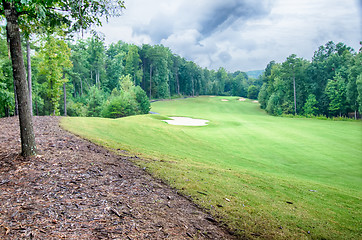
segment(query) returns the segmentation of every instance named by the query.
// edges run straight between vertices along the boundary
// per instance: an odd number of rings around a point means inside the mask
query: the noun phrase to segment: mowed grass
[[[215,215],[217,219],[223,222],[238,235],[251,238],[298,239],[361,239],[362,227],[362,210],[361,206],[362,180],[362,123],[358,121],[332,121],[312,119],[275,117],[265,114],[256,103],[249,100],[238,102],[238,98],[212,97],[207,96],[178,100],[154,102],[151,110],[160,114],[136,116],[119,119],[85,118],[63,118],[61,123],[64,128],[81,136],[111,149],[122,149],[143,157],[148,160],[136,160],[137,164],[147,168],[149,172],[163,179]],[[181,116],[205,119],[210,121],[208,126],[192,127],[169,125],[161,120],[172,116]],[[220,101],[226,98],[230,101]]]

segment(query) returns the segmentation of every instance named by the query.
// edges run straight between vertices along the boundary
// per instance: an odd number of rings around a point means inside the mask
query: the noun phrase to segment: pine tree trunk
[[[14,80],[14,92],[15,106],[15,110],[14,115],[17,116],[19,115],[18,105],[17,90],[16,85]]]
[[[10,3],[3,0],[3,4],[5,15],[7,22],[7,36],[10,43],[10,48],[13,72],[14,81],[16,86],[16,90],[19,107],[19,115],[20,131],[22,150],[22,155],[25,157],[37,154],[36,153],[36,146],[33,128],[32,116],[30,112],[29,95],[26,76],[26,71],[23,58],[21,46],[20,34],[18,22],[18,16],[15,8]]]
[[[152,64],[150,67],[150,82],[149,97],[151,101],[152,87]]]
[[[80,96],[84,95],[83,94],[83,88],[82,83],[82,79],[80,79]]]
[[[295,115],[297,115],[297,110],[296,95],[296,88],[295,77],[294,68],[293,71],[293,82],[294,96],[294,105]]]
[[[64,116],[67,116],[67,111],[66,96],[66,85],[67,84],[63,83],[63,88],[64,102]]]
[[[27,73],[28,73],[27,77],[28,81],[29,99],[30,111],[31,115],[33,115],[32,102],[32,82],[31,65],[30,47],[29,37],[26,41],[27,47]]]
[[[177,67],[176,73],[176,77],[177,87],[177,92],[179,96],[180,94],[180,89],[179,80],[178,73],[178,69]]]

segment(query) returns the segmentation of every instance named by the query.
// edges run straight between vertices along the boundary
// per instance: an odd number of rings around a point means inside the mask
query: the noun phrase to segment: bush
[[[70,99],[70,100],[67,101],[67,115],[70,116],[76,116],[85,117],[87,114],[87,107],[83,104],[80,102],[75,103],[75,102]]]
[[[150,110],[150,103],[148,98],[144,90],[139,86],[138,86],[134,88],[135,99],[136,99],[138,105],[138,109],[137,114],[148,114],[148,113]]]
[[[130,92],[122,92],[121,95],[110,100],[109,103],[105,104],[103,108],[102,115],[103,117],[110,118],[117,118],[134,115],[138,113],[137,112],[138,105],[135,99]]]

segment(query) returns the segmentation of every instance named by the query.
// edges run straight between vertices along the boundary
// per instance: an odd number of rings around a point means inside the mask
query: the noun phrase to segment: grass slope
[[[362,149],[362,122],[329,121],[312,119],[271,117],[260,110],[257,104],[248,100],[243,102],[231,97],[226,103],[219,97],[201,97],[179,100],[154,102],[151,109],[161,115],[149,115],[135,116],[119,119],[83,118],[62,118],[62,126],[72,132],[113,149],[123,149],[150,159],[149,161],[138,161],[137,163],[148,168],[150,172],[164,179],[187,195],[191,196],[194,201],[216,215],[238,234],[248,237],[277,238],[355,239],[361,237]],[[197,127],[173,126],[161,121],[171,116],[184,116],[210,120],[209,126]]]

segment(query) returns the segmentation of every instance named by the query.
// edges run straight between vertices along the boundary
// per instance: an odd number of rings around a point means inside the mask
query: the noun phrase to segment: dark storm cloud
[[[269,0],[218,0],[210,1],[202,0],[193,4],[191,0],[189,4],[184,4],[177,13],[173,15],[166,12],[153,16],[151,20],[145,25],[133,26],[133,31],[135,35],[145,34],[150,36],[153,43],[160,43],[162,39],[166,39],[175,32],[175,26],[183,28],[192,28],[201,33],[201,38],[206,38],[216,31],[225,29],[231,26],[238,20],[247,20],[267,15],[271,9]]]
[[[143,34],[145,34],[150,35],[154,43],[160,43],[162,39],[167,39],[173,32],[173,24],[167,16],[162,15],[158,15],[158,16],[152,19],[149,24],[140,26],[136,26],[132,29],[136,35]]]
[[[220,29],[225,28],[233,24],[237,19],[246,20],[255,18],[267,15],[270,10],[270,6],[269,1],[262,1],[234,0],[228,1],[223,1],[213,6],[208,13],[205,14],[204,18],[201,23],[201,29],[199,30],[202,35],[206,37],[210,35],[214,32]]]

